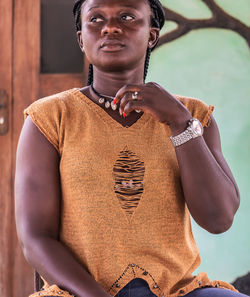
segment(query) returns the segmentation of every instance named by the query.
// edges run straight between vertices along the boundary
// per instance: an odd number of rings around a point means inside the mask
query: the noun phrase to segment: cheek
[[[139,20],[136,22],[134,22],[134,25],[130,27],[131,34],[132,32],[131,36],[134,36],[136,40],[136,43],[139,47],[139,45],[143,45],[147,44],[150,36],[150,28],[148,24],[145,20]]]
[[[149,39],[149,35],[147,31],[141,32],[143,31],[138,31],[134,33],[133,38],[134,36],[133,41],[131,38],[130,47],[131,47],[135,50],[134,51],[138,53],[138,55],[140,55],[145,52],[148,46]]]
[[[98,38],[100,30],[101,29],[94,28],[89,25],[86,25],[82,27],[82,38],[83,44],[86,48],[89,44],[90,47],[92,45],[94,41]]]

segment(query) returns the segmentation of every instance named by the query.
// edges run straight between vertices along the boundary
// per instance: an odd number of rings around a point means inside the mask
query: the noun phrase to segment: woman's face
[[[90,63],[104,71],[112,71],[132,69],[145,62],[145,56],[147,47],[152,47],[157,41],[159,30],[155,28],[151,28],[151,23],[150,19],[151,13],[150,7],[147,0],[86,0],[82,7],[82,31],[78,33],[79,42]]]

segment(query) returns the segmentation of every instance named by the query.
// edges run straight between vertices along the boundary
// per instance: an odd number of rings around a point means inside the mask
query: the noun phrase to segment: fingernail
[[[113,104],[116,104],[117,103],[117,99],[115,97],[113,100]]]
[[[123,112],[123,118],[127,117],[126,116],[125,112]]]

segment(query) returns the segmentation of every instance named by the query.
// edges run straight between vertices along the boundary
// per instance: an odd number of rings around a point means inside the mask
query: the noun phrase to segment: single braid
[[[82,5],[85,0],[76,0],[73,9],[73,14],[75,19],[75,23],[76,31],[81,31],[81,9]]]
[[[152,13],[151,20],[151,26],[154,27],[161,29],[163,27],[165,20],[165,15],[164,10],[159,0],[148,0]],[[87,0],[76,0],[74,5],[73,12],[75,20],[75,23],[76,31],[81,31],[82,27],[81,22],[81,10],[83,3]],[[148,72],[149,62],[151,54],[151,51],[154,50],[157,44],[156,43],[152,49],[148,48],[147,49],[145,61],[144,72],[144,83]],[[93,81],[93,66],[91,63],[89,66],[88,81],[88,85],[91,85]]]
[[[153,15],[151,18],[151,23],[152,27],[154,27],[162,29],[163,25],[164,27],[165,19],[165,13],[163,8],[159,0],[148,0],[148,2],[150,6],[152,13],[153,11]]]
[[[87,85],[91,85],[93,82],[93,65],[91,64],[89,65],[88,80]]]
[[[151,53],[152,49],[151,51],[151,48],[147,48],[146,56],[145,60],[144,71],[144,84],[146,79],[147,76],[149,64]]]

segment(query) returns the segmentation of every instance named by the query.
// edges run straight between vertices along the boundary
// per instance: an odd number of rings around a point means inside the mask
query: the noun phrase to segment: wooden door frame
[[[13,8],[12,1],[0,1],[0,9],[1,13],[0,24],[0,45],[1,49],[0,54],[0,89],[5,91],[7,99],[7,107],[8,117],[5,117],[9,119],[7,124],[8,130],[6,134],[0,136],[0,216],[0,250],[1,248],[0,257],[0,296],[6,297],[11,295],[12,282],[11,284],[12,266],[11,250],[12,242],[12,221],[11,221],[13,206],[12,183],[13,179],[12,172],[12,124],[11,120],[12,100],[12,15]]]

